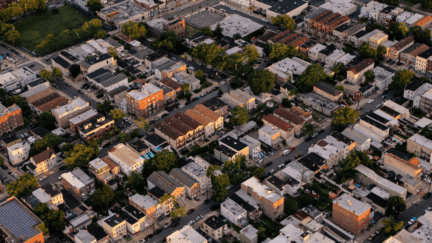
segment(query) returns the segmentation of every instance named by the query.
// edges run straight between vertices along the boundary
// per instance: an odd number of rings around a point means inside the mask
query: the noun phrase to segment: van
[[[290,152],[290,150],[284,150],[283,153],[284,156],[289,154]]]

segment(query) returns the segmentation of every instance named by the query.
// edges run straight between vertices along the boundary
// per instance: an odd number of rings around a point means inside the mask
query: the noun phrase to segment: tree
[[[74,145],[73,149],[69,151],[65,152],[66,156],[66,158],[64,161],[69,169],[74,169],[72,168],[79,167],[83,168],[87,167],[89,161],[90,161],[96,158],[98,153],[99,153],[99,149],[97,143],[95,144],[87,144],[89,145],[78,144]]]
[[[137,128],[142,129],[144,129],[146,132],[150,127],[149,120],[147,119],[142,118],[144,117],[140,117],[139,120],[135,120],[134,123],[137,127]]]
[[[97,106],[97,110],[98,112],[106,115],[109,114],[110,111],[114,109],[114,107],[109,101],[105,101],[102,103],[98,103]]]
[[[250,76],[248,83],[252,90],[255,95],[258,95],[262,93],[268,93],[274,86],[274,74],[268,70],[264,69],[265,70],[261,69],[259,70],[255,70]]]
[[[342,75],[346,76],[346,72],[345,65],[343,63],[339,62],[338,62],[331,70],[335,72],[334,76]]]
[[[108,51],[107,49],[108,54],[109,54],[114,57],[114,58],[118,60],[119,58],[119,56],[117,52],[114,48],[115,47],[108,47]]]
[[[14,45],[18,43],[19,43],[21,35],[17,30],[13,29],[8,31],[7,31],[4,36],[6,42],[7,42]]]
[[[220,170],[220,166],[216,165],[212,165],[210,166],[209,166],[206,172],[206,176],[209,177],[211,176],[214,171],[219,170]]]
[[[48,133],[50,134],[46,134],[42,139],[36,140],[36,142],[32,145],[30,150],[29,153],[29,157],[31,157],[41,152],[49,147],[50,148],[54,148],[56,147],[63,142],[64,139],[52,133]]]
[[[282,106],[288,108],[292,107],[291,106],[291,102],[288,98],[284,98],[283,100],[282,98]]]
[[[213,36],[217,37],[219,39],[223,36],[222,31],[222,29],[220,24],[219,22],[216,26],[215,30],[213,32]]]
[[[50,234],[53,235],[61,235],[66,223],[64,216],[64,212],[60,210],[52,210],[48,208],[47,204],[43,203],[38,203],[35,207],[34,212],[44,223],[45,225],[48,229]]]
[[[12,18],[17,17],[25,13],[24,12],[24,11],[19,4],[15,2],[12,2],[6,6],[8,7],[4,9],[1,12],[1,14],[3,21],[8,21]]]
[[[55,117],[49,111],[45,111],[40,115],[39,124],[41,126],[46,129],[50,131],[54,129],[55,127],[54,123],[56,122]]]
[[[132,39],[136,39],[146,35],[147,31],[144,25],[139,25],[138,23],[131,21],[130,21],[125,24],[122,25],[122,32],[126,34]]]
[[[397,40],[401,40],[407,36],[409,31],[409,28],[407,27],[405,22],[400,23],[396,21],[392,23],[389,28],[389,32],[393,34],[394,38]]]
[[[377,59],[377,50],[371,47],[370,48],[369,42],[363,42],[359,49],[358,48],[358,52],[360,56],[360,57],[365,58],[372,58],[375,62]]]
[[[388,218],[390,219],[383,219],[382,224],[383,222],[384,228],[384,233],[386,236],[390,236],[396,234],[399,230],[403,228],[404,224],[404,222],[403,221],[396,223],[393,220],[393,218]]]
[[[288,57],[292,58],[292,57],[300,55],[298,49],[293,46],[292,45],[288,46],[282,43],[276,43],[271,46],[271,51],[269,57],[271,60],[278,61]]]
[[[54,67],[52,71],[52,76],[55,78],[61,78],[63,75],[62,71],[58,68],[56,67]]]
[[[306,122],[303,128],[303,133],[304,133],[311,136],[315,133],[316,129],[316,126],[308,122]]]
[[[387,206],[386,211],[386,216],[389,216],[396,217],[400,214],[404,212],[406,208],[406,204],[404,199],[402,197],[396,196],[394,196],[387,200],[386,205]]]
[[[133,171],[129,177],[127,179],[127,186],[132,188],[139,192],[141,192],[144,190],[145,182],[142,176],[143,175],[141,175],[135,171]]]
[[[246,57],[248,62],[253,62],[259,60],[260,55],[256,47],[252,44],[253,45],[246,45],[244,48],[243,52]]]
[[[158,40],[155,41],[151,44],[158,46],[158,47],[162,47],[167,49],[172,50],[177,47],[178,43],[178,38],[175,32],[171,30],[163,33],[162,33]]]
[[[426,77],[420,77],[419,80],[423,83],[429,83],[430,82],[430,78],[425,76]]]
[[[281,29],[294,30],[297,28],[297,24],[295,22],[290,16],[286,15],[279,15],[275,17],[273,17],[271,18],[272,22],[272,24],[276,26]]]
[[[30,193],[34,190],[35,190],[39,183],[36,177],[30,173],[26,173],[18,177],[18,179],[14,182],[13,182],[6,184],[6,190],[9,196],[10,197],[14,196],[18,198],[20,198]]]
[[[365,74],[365,82],[368,83],[373,82],[375,79],[375,75],[373,71],[374,70],[368,70]]]
[[[249,78],[251,73],[252,73],[255,71],[252,65],[246,64],[248,65],[243,65],[241,63],[233,73],[234,74],[234,78],[233,80],[237,82],[238,81],[245,80],[246,82]]]
[[[191,90],[191,87],[189,83],[186,83],[182,84],[182,90],[183,92],[187,92]]]
[[[210,27],[204,27],[201,29],[201,33],[206,36],[213,37],[213,33]]]
[[[265,173],[265,169],[261,167],[257,167],[252,173],[252,175],[259,179],[261,179]]]
[[[69,68],[69,70],[73,78],[76,78],[81,72],[80,65],[74,64]]]
[[[355,123],[360,113],[359,111],[355,111],[355,110],[349,107],[343,107],[335,112],[332,118],[332,124],[338,126],[344,126],[348,124]]]
[[[220,98],[223,94],[223,91],[219,88],[218,94]]]
[[[116,109],[114,109],[109,112],[109,114],[113,119],[117,121],[125,117],[126,117],[126,115],[124,111],[122,109],[118,108]]]
[[[231,122],[236,125],[241,125],[245,124],[249,121],[249,117],[248,112],[247,110],[239,106],[236,106],[231,112],[232,116],[230,120],[230,122]]]
[[[189,52],[191,56],[196,58],[202,61],[207,64],[212,65],[214,61],[218,56],[223,54],[224,53],[224,49],[218,46],[214,43],[210,44],[200,44],[190,50]]]
[[[432,7],[432,1],[430,0],[421,0],[419,1],[422,5],[422,7],[428,9],[428,11],[430,11]]]
[[[104,39],[106,36],[106,32],[102,30],[99,30],[94,36],[95,39],[101,39],[99,38]]]
[[[302,92],[303,93],[308,92],[312,90],[314,85],[318,82],[324,80],[327,76],[322,67],[318,64],[313,64],[308,66],[304,72],[298,77],[296,82],[297,84],[298,91]]]
[[[201,84],[205,83],[206,81],[206,77],[203,71],[201,69],[195,72],[195,77],[200,80]]]
[[[146,169],[142,171],[144,179],[145,178],[146,178],[154,171],[158,170],[162,170],[168,173],[169,171],[177,166],[178,162],[178,160],[175,154],[176,153],[171,152],[168,150],[163,150],[160,152],[156,153],[154,157],[145,163]]]
[[[87,6],[90,11],[94,13],[101,10],[103,8],[102,4],[100,0],[90,0],[87,2]]]
[[[38,7],[39,2],[35,0],[21,0],[20,2],[19,0],[20,7],[28,13],[29,10],[30,12],[39,8]]]
[[[265,238],[266,236],[266,229],[263,227],[259,227],[258,232],[258,236],[261,238]]]
[[[392,82],[389,86],[389,90],[390,89],[398,91],[403,91],[405,87],[415,76],[414,72],[407,69],[402,70],[398,71],[397,71],[395,75],[392,78]]]
[[[185,216],[186,212],[186,207],[179,207],[175,209],[173,209],[170,213],[170,215],[172,219],[177,218],[179,215],[182,219]]]
[[[40,75],[41,77],[49,81],[51,81],[52,77],[52,76],[51,72],[47,70],[45,68],[41,70]]]
[[[105,211],[110,207],[114,200],[115,194],[113,190],[107,185],[105,184],[104,183],[102,187],[97,189],[95,193],[90,197],[91,203],[91,205],[95,211],[100,212]]]
[[[431,43],[431,31],[427,28],[423,31],[421,27],[420,26],[417,26],[410,28],[410,31],[414,37],[415,42],[424,43],[422,44],[430,45]]]
[[[377,48],[377,61],[381,62],[382,61],[386,58],[383,56],[387,54],[387,48],[385,46],[379,45]]]
[[[6,97],[4,101],[3,100],[3,105],[7,107],[9,107],[15,104],[20,107],[23,111],[26,106],[26,98],[18,95],[13,95],[15,96],[10,96]]]
[[[3,166],[4,164],[4,157],[0,156],[0,166]]]
[[[334,88],[337,90],[342,90],[340,91],[345,92],[345,89],[343,85],[339,85]]]
[[[221,175],[213,177],[213,192],[212,196],[213,200],[217,201],[218,202],[222,202],[228,194],[228,190],[225,188],[230,185],[230,180],[227,174],[221,174]]]

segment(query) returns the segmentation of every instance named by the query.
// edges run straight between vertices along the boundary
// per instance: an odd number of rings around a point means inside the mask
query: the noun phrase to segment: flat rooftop
[[[145,14],[143,13],[147,12],[147,10],[139,5],[132,1],[126,1],[122,2],[106,8],[103,8],[100,12],[105,15],[114,14],[110,18],[114,21],[117,22],[122,22],[132,18],[137,15]],[[116,13],[117,11],[117,15],[112,13]]]
[[[254,32],[263,27],[263,25],[257,23],[249,19],[239,15],[236,14],[230,15],[221,21],[217,23],[212,25],[211,28],[213,31],[219,23],[222,29],[222,34],[225,36],[232,37],[237,34],[240,34],[241,37],[244,37]]]

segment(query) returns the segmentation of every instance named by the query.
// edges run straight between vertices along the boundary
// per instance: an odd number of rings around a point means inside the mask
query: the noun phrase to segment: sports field
[[[29,51],[33,51],[37,45],[41,44],[41,41],[45,39],[48,34],[58,35],[60,32],[67,29],[70,30],[78,28],[85,22],[90,20],[86,17],[81,15],[73,8],[69,6],[65,6],[58,8],[59,12],[58,14],[54,14],[50,11],[40,15],[29,18],[15,24],[16,29],[21,33],[21,42],[22,46],[26,47]]]

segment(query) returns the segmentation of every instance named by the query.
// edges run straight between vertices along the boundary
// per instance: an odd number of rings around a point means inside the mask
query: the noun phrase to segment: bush
[[[59,12],[60,11],[56,8],[55,8],[50,11],[54,14],[58,14]]]

